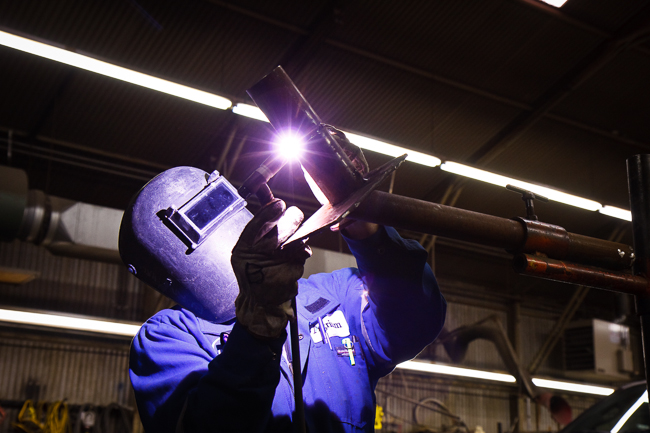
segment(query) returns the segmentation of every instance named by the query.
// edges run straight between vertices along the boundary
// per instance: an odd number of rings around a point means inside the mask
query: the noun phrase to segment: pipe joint
[[[535,220],[530,220],[518,217],[514,219],[522,224],[525,231],[524,242],[520,252],[535,254],[540,253],[553,258],[561,259],[566,258],[570,250],[570,238],[566,230],[559,226]]]

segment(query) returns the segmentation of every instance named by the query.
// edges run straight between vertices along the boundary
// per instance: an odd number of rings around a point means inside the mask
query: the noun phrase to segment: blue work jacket
[[[411,359],[436,338],[444,323],[446,304],[426,259],[427,253],[417,242],[402,239],[393,228],[381,228],[376,234],[362,241],[346,239],[357,261],[358,268],[349,268],[300,280],[297,301],[303,392],[307,432],[374,432],[375,402],[374,389],[379,379],[392,371],[396,364]],[[290,432],[295,408],[289,346],[286,335],[268,342],[256,339],[237,323],[216,324],[199,318],[184,308],[176,307],[158,313],[146,322],[133,340],[130,363],[130,375],[143,425],[148,433],[181,431],[190,432]]]

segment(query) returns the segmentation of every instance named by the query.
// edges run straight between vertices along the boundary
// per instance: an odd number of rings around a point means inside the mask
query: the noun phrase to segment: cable
[[[68,405],[66,401],[57,401],[48,406],[44,431],[47,433],[71,433],[71,428]]]

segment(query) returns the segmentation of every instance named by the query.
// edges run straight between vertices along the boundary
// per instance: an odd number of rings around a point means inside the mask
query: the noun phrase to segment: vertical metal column
[[[628,182],[633,232],[633,243],[635,256],[634,269],[634,274],[648,277],[648,272],[650,256],[650,155],[636,155],[627,159]],[[650,363],[650,296],[646,295],[635,295],[637,313],[640,318],[646,379],[647,385],[650,385],[649,377]]]

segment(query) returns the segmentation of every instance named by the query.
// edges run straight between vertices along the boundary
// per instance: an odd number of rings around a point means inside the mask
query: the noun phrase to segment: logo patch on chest
[[[310,335],[315,344],[322,341],[324,336],[320,324],[322,322],[327,338],[336,337],[346,337],[350,335],[350,331],[349,326],[341,310],[338,310],[333,313],[322,318],[322,320],[312,325],[310,329]]]

